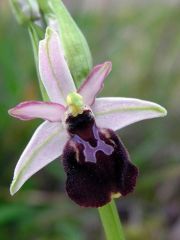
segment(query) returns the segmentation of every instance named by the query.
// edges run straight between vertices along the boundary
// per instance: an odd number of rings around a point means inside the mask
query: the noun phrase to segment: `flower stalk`
[[[113,199],[110,203],[102,207],[98,208],[99,213],[100,217],[104,230],[106,237],[107,240],[125,240],[121,223],[119,217],[116,205],[114,200]]]
[[[40,77],[38,63],[38,51],[39,41],[44,38],[44,33],[43,29],[33,23],[29,23],[28,28],[28,30],[32,46],[33,50],[34,58],[36,69],[37,74],[38,78],[39,85],[41,94],[44,101],[48,101],[49,99],[46,91],[42,83],[42,81]]]

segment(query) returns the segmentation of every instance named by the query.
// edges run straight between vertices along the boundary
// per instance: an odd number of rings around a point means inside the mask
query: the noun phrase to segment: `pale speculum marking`
[[[101,139],[100,138],[99,134],[98,129],[95,124],[94,124],[92,128],[93,132],[94,138],[97,142],[97,146],[95,147],[91,146],[91,144],[87,141],[84,140],[77,135],[73,135],[75,136],[73,137],[75,141],[83,145],[84,147],[83,154],[84,152],[85,162],[91,162],[96,163],[96,154],[98,151],[102,151],[103,153],[107,155],[111,155],[114,150],[115,149],[111,146],[107,144]]]

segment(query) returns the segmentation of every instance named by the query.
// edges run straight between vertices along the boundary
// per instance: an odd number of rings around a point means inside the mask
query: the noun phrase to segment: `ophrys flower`
[[[111,62],[106,62],[94,67],[87,78],[77,91],[63,53],[63,48],[56,32],[48,27],[45,39],[40,42],[39,49],[39,69],[42,80],[51,102],[31,101],[21,103],[14,108],[9,110],[9,114],[22,120],[30,120],[36,118],[41,118],[47,120],[39,126],[22,154],[15,169],[14,176],[10,191],[13,194],[18,191],[25,181],[31,176],[46,165],[61,155],[65,171],[67,175],[66,188],[67,192],[71,199],[82,206],[100,207],[110,201],[112,197],[126,194],[132,191],[136,183],[137,169],[130,161],[128,154],[124,146],[114,131],[133,123],[142,120],[166,115],[166,110],[159,105],[151,102],[130,98],[95,98],[103,86],[103,82],[111,70]]]

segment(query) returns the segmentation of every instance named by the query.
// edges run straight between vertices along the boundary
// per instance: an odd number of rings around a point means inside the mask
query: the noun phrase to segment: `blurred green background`
[[[107,96],[119,96],[140,98],[157,102],[168,109],[168,117],[161,119],[155,119],[137,123],[121,130],[119,134],[127,147],[134,163],[139,166],[140,174],[135,192],[117,201],[118,208],[123,224],[127,240],[178,240],[180,235],[180,166],[179,162],[180,150],[180,25],[180,7],[179,3],[170,4],[166,1],[148,2],[139,0],[137,5],[132,1],[112,1],[112,5],[109,1],[92,0],[90,1],[67,1],[72,14],[87,38],[94,58],[94,64],[109,60],[113,61],[113,70],[105,85],[102,95]],[[8,117],[7,110],[21,101],[33,99],[40,99],[38,84],[28,32],[17,24],[11,11],[8,1],[0,0],[0,136],[1,140],[0,149],[0,239],[27,240],[93,240],[104,239],[98,213],[95,209],[84,209],[74,204],[66,195],[64,189],[65,175],[58,159],[32,177],[13,198],[9,193],[9,187],[13,174],[13,170],[20,155],[36,127],[41,121],[23,122]]]

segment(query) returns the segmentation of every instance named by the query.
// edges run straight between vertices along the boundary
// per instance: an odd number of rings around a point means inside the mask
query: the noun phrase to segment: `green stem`
[[[125,240],[123,232],[122,227],[117,210],[116,205],[113,199],[110,203],[98,209],[100,215],[101,221],[103,225],[106,237],[107,240]]]
[[[45,101],[49,101],[49,99],[40,77],[39,71],[38,60],[38,55],[39,41],[44,38],[44,33],[43,29],[42,29],[34,24],[33,23],[29,23],[28,28],[29,33],[33,49],[35,64],[38,78],[39,82],[39,85],[43,100]]]

